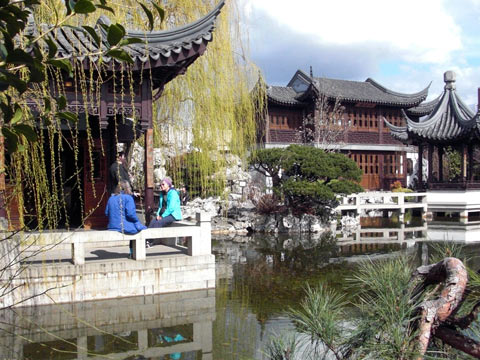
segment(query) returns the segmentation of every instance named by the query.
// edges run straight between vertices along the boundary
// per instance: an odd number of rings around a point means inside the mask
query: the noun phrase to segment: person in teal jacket
[[[149,228],[155,228],[164,227],[174,222],[175,221],[182,220],[182,217],[180,205],[180,198],[177,190],[173,187],[171,178],[167,177],[162,180],[161,185],[161,194],[159,202],[159,206],[157,211],[156,216],[149,224]]]

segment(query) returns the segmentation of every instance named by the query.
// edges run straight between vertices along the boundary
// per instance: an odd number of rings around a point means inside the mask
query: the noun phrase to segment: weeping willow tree
[[[89,172],[85,186],[91,186],[95,201],[84,204],[81,175],[84,168],[95,169],[95,158],[106,154],[97,118],[91,114],[92,108],[99,107],[102,83],[113,80],[114,99],[118,99],[119,116],[115,116],[115,140],[118,144],[118,125],[126,121],[124,105],[130,103],[134,109],[135,83],[142,83],[142,76],[152,76],[151,72],[143,71],[135,73],[120,45],[127,45],[123,27],[148,32],[154,20],[161,18],[165,8],[167,16],[161,27],[165,29],[187,24],[205,15],[215,4],[211,1],[170,0],[161,4],[162,8],[152,3],[144,5],[134,1],[102,1],[96,5],[95,16],[91,16],[90,1],[67,2],[88,16],[75,16],[62,0],[46,0],[32,6],[35,24],[53,24],[55,29],[64,25],[83,27],[89,42],[97,41],[91,30],[102,11],[113,21],[106,35],[113,47],[107,51],[108,55],[121,61],[121,71],[108,73],[108,66],[101,61],[101,54],[84,52],[69,59],[50,59],[57,49],[49,43],[46,35],[50,30],[41,27],[38,33],[29,33],[28,27],[19,34],[20,48],[27,49],[33,41],[44,41],[35,54],[43,66],[39,75],[33,65],[18,69],[18,76],[30,84],[26,90],[10,89],[1,96],[12,114],[8,124],[2,122],[2,131],[9,151],[4,171],[7,176],[6,209],[18,211],[20,227],[26,226],[29,214],[37,218],[33,225],[40,228],[56,228],[62,221],[68,228],[72,220],[67,211],[69,201],[80,201],[81,219],[77,225],[84,225],[85,219],[98,208],[106,193],[95,186],[94,170]],[[244,157],[246,152],[255,141],[255,122],[259,111],[264,109],[265,89],[262,81],[254,80],[258,75],[244,47],[236,1],[229,1],[217,22],[214,41],[206,53],[182,76],[168,84],[162,96],[154,105],[154,118],[155,142],[159,145],[170,145],[176,155],[186,150],[181,134],[189,134],[190,148],[194,150],[189,158],[199,170],[191,180],[205,185],[215,172],[219,189],[224,185],[225,152]],[[73,88],[77,102],[82,105],[71,111],[67,106],[66,86]],[[67,174],[64,167],[65,162],[74,162],[74,167]],[[174,135],[174,142],[166,140],[165,128]],[[174,166],[172,175],[178,182],[180,173]],[[79,154],[82,146],[87,148],[86,155]],[[138,120],[133,116],[134,132]],[[149,6],[156,8],[158,12],[148,11]],[[65,150],[71,158],[65,159]],[[87,159],[82,164],[82,156]],[[94,152],[100,148],[100,154]]]
[[[195,184],[199,194],[206,195],[212,192],[221,192],[225,186],[225,167],[228,166],[226,153],[236,155],[245,160],[246,153],[256,141],[256,121],[265,108],[266,89],[262,79],[258,79],[258,70],[248,59],[248,51],[243,40],[239,17],[238,1],[228,1],[217,23],[214,42],[210,45],[207,51],[186,74],[169,83],[155,107],[157,144],[170,146],[176,156],[171,159],[169,168],[174,181]],[[166,23],[170,26],[176,26],[191,22],[198,18],[212,7],[212,0],[201,0],[193,2],[188,0],[170,0],[165,5],[168,15]],[[182,156],[188,149],[190,156]],[[182,171],[182,169],[195,169],[196,171]],[[165,130],[169,131],[169,139],[165,135]]]

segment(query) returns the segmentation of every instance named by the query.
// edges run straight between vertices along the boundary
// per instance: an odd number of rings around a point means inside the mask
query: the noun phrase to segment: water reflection
[[[337,225],[336,238],[340,241],[362,241],[366,242],[383,241],[391,241],[395,240],[401,242],[407,240],[412,240],[419,241],[428,239],[428,230],[427,223],[423,220],[421,216],[415,215],[410,212],[406,212],[404,222],[400,221],[398,216],[392,215],[385,217],[380,217],[376,216],[370,217],[362,217],[358,223],[354,219],[352,223],[347,223],[343,228],[339,222]]]
[[[192,360],[265,359],[263,351],[271,336],[283,330],[294,330],[285,312],[290,308],[297,306],[303,295],[306,283],[313,285],[322,281],[344,292],[353,291],[344,286],[346,277],[354,273],[358,262],[364,260],[409,255],[416,265],[426,264],[443,251],[438,243],[409,240],[404,242],[379,239],[375,242],[337,242],[329,237],[300,235],[294,236],[282,236],[218,237],[214,239],[213,248],[217,261],[217,286],[215,290],[209,290],[81,303],[24,308],[0,312],[0,359],[7,359],[118,359],[188,359]],[[477,244],[465,244],[461,246],[461,255],[473,270],[480,268]]]
[[[1,359],[94,359],[107,358],[122,359],[212,359],[212,325],[215,318],[215,290],[204,290],[171,294],[69,304],[52,305],[6,310],[1,313],[3,335],[0,339]]]

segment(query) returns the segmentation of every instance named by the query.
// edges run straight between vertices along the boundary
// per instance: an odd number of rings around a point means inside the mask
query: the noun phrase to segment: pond
[[[426,264],[431,255],[438,251],[438,243],[407,240],[402,242],[378,239],[374,242],[350,242],[336,243],[333,239],[308,236],[262,236],[242,237],[216,236],[212,244],[217,263],[217,289],[160,295],[70,304],[24,308],[0,313],[2,333],[0,340],[0,359],[150,359],[155,360],[178,359],[204,360],[251,359],[267,359],[264,349],[272,336],[276,336],[282,331],[293,331],[293,326],[285,313],[301,301],[306,284],[315,285],[321,280],[349,295],[344,286],[346,277],[351,275],[360,261],[390,258],[406,254],[414,258],[417,265]],[[480,244],[460,245],[471,268],[480,269],[480,260],[477,255]]]

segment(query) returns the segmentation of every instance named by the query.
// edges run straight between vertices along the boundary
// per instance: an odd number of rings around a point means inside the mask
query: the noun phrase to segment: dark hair
[[[116,187],[114,191],[114,194],[119,194],[123,191],[124,195],[125,194],[131,195],[132,193],[131,187],[128,181],[124,180],[121,180]]]

